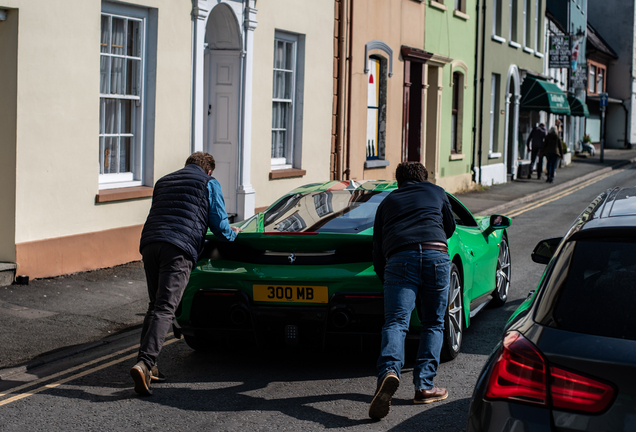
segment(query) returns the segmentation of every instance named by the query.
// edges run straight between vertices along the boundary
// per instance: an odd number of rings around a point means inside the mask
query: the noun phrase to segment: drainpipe
[[[624,147],[627,148],[631,149],[632,145],[628,135],[629,110],[628,109],[625,105],[625,101],[623,100],[621,104],[621,105],[625,112],[625,123],[624,132],[625,136]]]
[[[486,28],[485,24],[486,10],[486,2],[485,0],[482,9],[483,14],[482,37],[481,69],[480,94],[480,103],[479,128],[479,145],[478,154],[479,172],[478,183],[481,184],[482,176],[482,156],[483,134],[482,125],[483,127],[483,108],[484,86],[484,77],[485,69],[484,71],[485,55],[485,48]]]
[[[479,28],[479,8],[480,0],[477,0],[476,13],[476,19],[477,27],[476,25],[475,46],[475,76],[473,84],[474,89],[473,94],[473,129],[472,127],[473,134],[472,157],[471,169],[472,173],[472,181],[476,183],[475,160],[476,143],[477,133],[476,126],[477,104],[477,87],[478,79],[476,71],[478,63],[478,56],[479,40],[478,36]]]
[[[338,63],[338,74],[337,93],[338,95],[336,113],[336,141],[335,156],[336,162],[334,165],[333,180],[343,180],[343,169],[344,121],[344,113],[346,81],[345,75],[346,71],[346,24],[345,20],[346,0],[341,0],[339,10],[340,19],[338,25],[339,34],[338,47],[339,56]]]
[[[347,102],[347,120],[346,143],[346,164],[344,174],[346,176],[345,180],[350,180],[350,165],[351,131],[351,103],[352,95],[351,97],[352,79],[352,51],[353,29],[353,22],[354,0],[349,0],[350,7],[349,10],[349,42],[348,65],[348,79]]]

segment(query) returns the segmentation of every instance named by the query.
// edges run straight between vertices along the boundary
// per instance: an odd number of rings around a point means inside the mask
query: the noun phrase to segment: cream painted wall
[[[16,258],[15,237],[15,222],[16,218],[15,209],[16,159],[16,115],[17,97],[16,93],[17,73],[17,55],[19,22],[17,10],[8,10],[6,21],[0,21],[0,60],[0,88],[0,139],[0,262],[14,262]]]
[[[329,177],[332,120],[334,45],[334,2],[304,0],[269,0],[265,2],[258,2],[258,25],[254,34],[254,65],[252,127],[252,183],[256,193],[256,207],[266,206],[294,188],[309,183],[327,181]],[[274,37],[276,30],[305,34],[305,62],[302,152],[302,169],[306,170],[306,175],[300,178],[270,180],[272,105],[273,79]]]
[[[427,2],[420,3],[409,0],[372,0],[373,4],[362,8],[361,3],[355,3],[354,13],[351,118],[351,141],[350,160],[351,178],[358,180],[362,179],[391,180],[395,178],[395,169],[402,158],[403,86],[404,80],[404,63],[401,59],[400,50],[402,45],[424,50],[425,11]],[[376,169],[363,169],[366,158],[367,85],[368,75],[364,73],[365,60],[364,55],[365,44],[374,40],[379,40],[389,45],[393,52],[393,76],[387,78],[387,114],[385,159],[391,163],[388,167]],[[387,57],[382,51],[372,51],[368,54],[377,54]]]
[[[100,63],[99,50],[101,0],[70,0],[54,2],[46,0],[2,0],[4,6],[19,8],[20,19],[18,55],[17,186],[17,206],[16,243],[105,230],[114,228],[143,224],[150,206],[150,199],[144,199],[95,205],[95,196],[98,191],[98,137]],[[154,179],[181,167],[190,152],[191,24],[191,3],[187,1],[159,0],[139,0],[129,3],[158,9],[158,40],[155,124]]]

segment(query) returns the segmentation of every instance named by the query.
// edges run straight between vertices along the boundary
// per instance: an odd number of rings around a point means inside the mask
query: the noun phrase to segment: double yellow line
[[[549,203],[557,200],[575,192],[599,181],[623,171],[623,168],[618,170],[614,170],[576,185],[570,187],[551,196],[535,202],[526,205],[505,214],[509,217],[516,217],[526,212],[542,206]]]
[[[68,369],[43,378],[38,379],[10,389],[0,393],[0,398],[12,394],[16,395],[0,401],[0,407],[25,398],[34,395],[48,389],[57,387],[68,382],[136,357],[139,345],[135,345],[99,358]],[[15,394],[24,389],[36,386],[40,384],[102,362],[129,352],[135,350],[132,353],[92,368],[67,377],[52,383],[46,384],[23,393]],[[164,342],[163,347],[175,342],[179,339],[173,338]]]

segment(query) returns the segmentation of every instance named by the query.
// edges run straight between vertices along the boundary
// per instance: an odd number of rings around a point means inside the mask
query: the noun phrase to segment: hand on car
[[[230,227],[232,231],[233,231],[238,234],[238,233],[244,231],[241,228],[232,226],[233,227]]]

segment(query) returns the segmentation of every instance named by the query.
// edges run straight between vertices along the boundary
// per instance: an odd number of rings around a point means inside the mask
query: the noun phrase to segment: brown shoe
[[[164,382],[166,379],[165,375],[164,375],[158,370],[158,366],[154,365],[151,371],[151,380],[155,382]]]
[[[130,369],[130,374],[133,379],[135,384],[134,389],[136,393],[147,396],[152,395],[152,391],[150,387],[151,379],[151,372],[146,364],[142,360]]]
[[[423,404],[430,403],[448,398],[448,392],[445,388],[433,387],[432,389],[426,390],[418,390],[415,392],[414,401],[415,404]]]
[[[374,397],[370,405],[369,412],[369,417],[378,420],[387,416],[391,407],[391,400],[399,385],[399,379],[395,372],[388,372],[381,380],[377,387]]]

